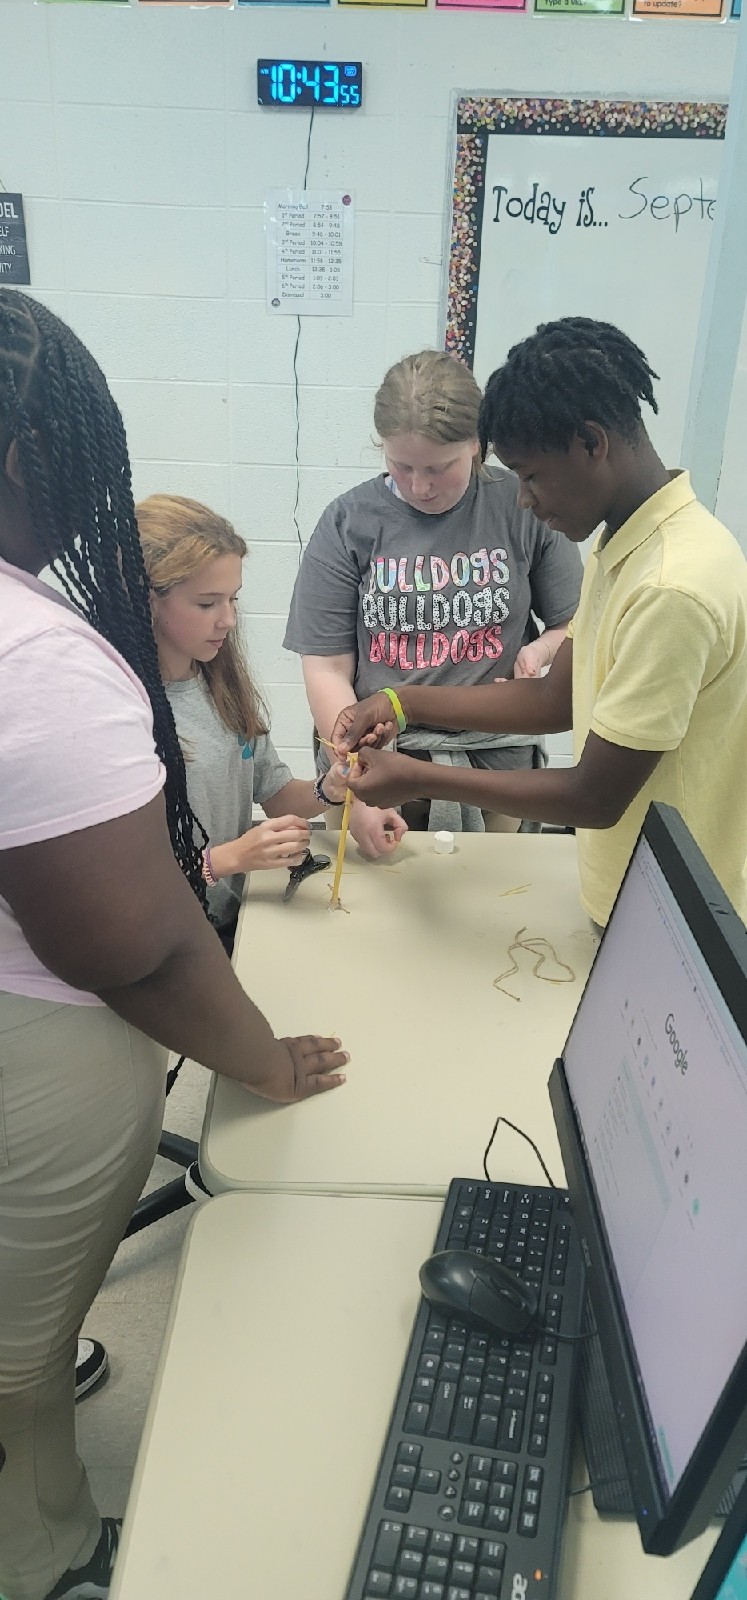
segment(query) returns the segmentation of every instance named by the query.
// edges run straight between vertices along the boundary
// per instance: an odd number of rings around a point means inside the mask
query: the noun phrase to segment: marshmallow
[[[436,853],[445,854],[452,853],[454,849],[454,835],[449,831],[444,830],[434,833],[434,846]]]

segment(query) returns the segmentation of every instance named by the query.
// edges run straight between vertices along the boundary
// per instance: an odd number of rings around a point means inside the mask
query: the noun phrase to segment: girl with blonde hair
[[[309,847],[309,819],[344,799],[345,784],[337,767],[315,782],[294,779],[272,744],[266,710],[248,671],[237,628],[237,606],[247,545],[228,521],[197,501],[169,495],[154,495],[135,508],[150,590],[151,612],[161,675],[184,755],[190,804],[208,836],[202,862],[210,912],[221,934],[230,942],[236,922],[246,872],[298,866]],[[253,803],[261,805],[268,819],[252,827]]]
[[[319,733],[327,740],[342,708],[387,686],[482,685],[498,678],[537,676],[554,660],[579,599],[582,571],[579,555],[561,536],[517,504],[517,478],[496,465],[485,466],[477,433],[481,392],[470,370],[445,352],[427,350],[405,357],[388,371],[375,398],[374,422],[382,447],[386,471],[340,496],[324,511],[305,553],[296,583],[284,646],[301,655],[308,699]],[[494,735],[408,727],[396,743],[411,756],[443,765],[503,770],[543,765],[544,753],[535,734]],[[357,798],[351,810],[351,830],[366,855],[382,855],[394,849],[407,826],[500,831],[519,826],[514,820],[473,807],[435,803],[393,810],[366,807]]]

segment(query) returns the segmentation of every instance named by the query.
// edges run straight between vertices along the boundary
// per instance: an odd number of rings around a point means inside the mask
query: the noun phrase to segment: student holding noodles
[[[669,473],[656,453],[642,422],[641,400],[656,410],[652,371],[642,351],[619,329],[583,317],[544,325],[512,350],[487,384],[480,420],[480,436],[518,476],[518,503],[577,545],[602,525],[587,562],[579,608],[546,678],[474,688],[390,687],[342,713],[333,730],[334,742],[361,750],[349,782],[359,800],[387,807],[424,795],[454,797],[487,808],[577,829],[582,901],[594,923],[605,925],[650,801],[676,806],[741,916],[747,914],[747,563],[734,538],[696,499],[686,472]],[[573,729],[575,765],[566,769],[504,772],[446,771],[367,746],[398,738],[412,721],[427,727],[546,732]]]

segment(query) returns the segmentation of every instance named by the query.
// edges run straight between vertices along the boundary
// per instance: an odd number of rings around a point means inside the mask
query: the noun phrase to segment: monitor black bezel
[[[721,1587],[728,1575],[732,1564],[747,1536],[747,1478],[743,1484],[693,1593],[690,1600],[719,1600]]]
[[[742,1457],[747,1440],[747,1342],[674,1494],[667,1498],[649,1428],[626,1319],[607,1248],[607,1242],[561,1058],[553,1065],[549,1090],[574,1215],[581,1236],[590,1293],[627,1464],[636,1517],[644,1550],[668,1555],[704,1530]],[[678,813],[668,806],[651,805],[640,836],[648,841],[670,888],[742,1034],[747,1038],[747,930],[728,900]]]

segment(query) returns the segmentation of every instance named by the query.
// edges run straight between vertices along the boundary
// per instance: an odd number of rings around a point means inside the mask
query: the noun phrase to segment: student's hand
[[[358,761],[351,767],[348,782],[356,797],[371,806],[392,806],[422,797],[425,764],[407,756],[384,751],[361,748],[358,753]]]
[[[349,828],[362,854],[371,860],[392,854],[408,829],[408,825],[397,811],[392,809],[380,810],[373,806],[369,806],[356,799],[351,806]]]
[[[340,762],[334,762],[329,771],[324,774],[323,783],[324,792],[334,803],[340,805],[344,802],[347,788],[347,777]]]
[[[282,1038],[277,1041],[286,1058],[277,1071],[259,1087],[247,1085],[252,1091],[276,1103],[291,1104],[341,1085],[346,1081],[344,1072],[340,1071],[350,1059],[349,1054],[340,1049],[340,1039],[310,1035]]]
[[[398,732],[396,719],[389,697],[382,693],[378,693],[345,708],[340,712],[331,733],[330,742],[338,749],[344,751],[353,750],[366,746],[381,748],[393,740]]]
[[[538,678],[551,662],[551,652],[543,635],[536,640],[531,642],[522,647],[518,653],[515,662],[513,672],[514,678]]]
[[[243,835],[236,843],[237,858],[240,863],[234,870],[245,873],[282,867],[289,869],[300,864],[310,844],[310,830],[308,820],[291,814],[282,817],[267,819]],[[212,850],[211,855],[215,857],[216,852]]]

